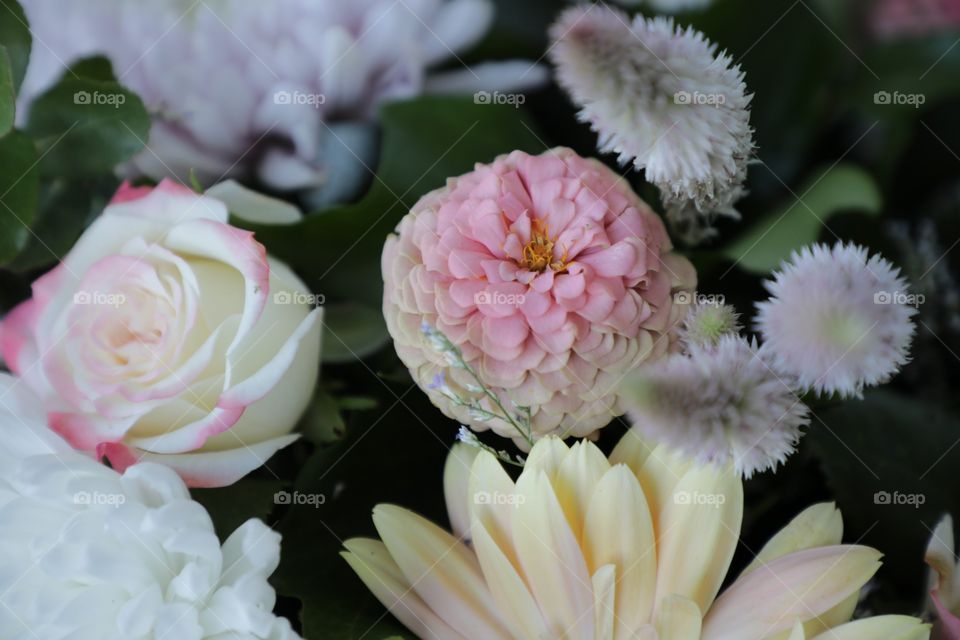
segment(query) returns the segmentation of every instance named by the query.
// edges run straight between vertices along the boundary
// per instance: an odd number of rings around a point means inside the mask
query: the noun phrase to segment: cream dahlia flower
[[[24,396],[26,385],[7,375],[0,375],[0,636],[6,640],[298,640],[288,621],[272,613],[276,597],[267,580],[278,564],[280,536],[259,520],[249,519],[221,545],[207,511],[191,499],[187,488],[171,469],[151,463],[140,463],[119,473],[75,451],[46,428],[37,400]]]
[[[948,514],[943,517],[931,535],[925,555],[925,560],[930,568],[928,583],[929,583],[930,606],[937,619],[934,637],[950,640],[960,637],[960,570],[955,548],[952,517]]]
[[[556,67],[559,81],[581,108],[579,116],[598,133],[601,151],[617,153],[621,163],[630,162],[660,189],[668,217],[690,242],[697,242],[712,234],[710,223],[715,213],[738,217],[733,205],[743,194],[743,184],[754,145],[749,120],[749,96],[741,69],[698,31],[676,27],[671,19],[636,16],[632,22],[626,14],[602,4],[568,8],[550,30],[554,43],[549,53]]]
[[[675,346],[677,326],[687,305],[674,300],[673,292],[692,290],[696,274],[687,260],[671,252],[671,243],[657,215],[631,191],[626,182],[602,164],[561,148],[536,156],[516,151],[448,182],[447,186],[425,195],[397,227],[397,234],[388,238],[383,251],[384,315],[399,355],[419,385],[446,415],[479,430],[489,428],[526,446],[527,442],[507,420],[489,417],[502,408],[527,411],[533,438],[550,433],[586,436],[623,412],[616,391],[623,376],[642,362],[658,358]],[[434,349],[434,329],[456,346],[464,362],[449,363],[449,349]],[[442,372],[444,385],[434,383]]]
[[[801,390],[847,397],[862,395],[863,388],[887,382],[907,361],[914,330],[912,318],[923,298],[910,292],[898,269],[879,255],[869,256],[866,248],[838,243],[832,247],[820,244],[795,252],[766,285],[771,299],[757,304],[756,326],[763,338],[762,354],[781,375],[794,381]]]
[[[395,616],[421,638],[433,640],[581,639],[706,640],[892,640],[921,640],[929,631],[919,620],[903,616],[884,616],[848,623],[861,588],[879,567],[880,552],[863,546],[841,545],[842,521],[834,506],[824,503],[805,510],[763,548],[750,566],[717,597],[736,549],[743,511],[742,484],[732,469],[696,468],[628,433],[608,459],[591,443],[583,440],[569,448],[554,436],[535,444],[515,484],[491,453],[458,445],[447,460],[445,488],[453,535],[400,506],[378,505],[372,517],[382,540],[356,539],[346,541],[343,556],[368,587]]]
[[[51,85],[77,58],[106,54],[120,79],[140,95],[154,115],[148,150],[138,156],[130,170],[156,178],[173,177],[186,184],[192,168],[206,184],[225,177],[257,178],[278,189],[324,186],[340,168],[328,156],[348,145],[355,154],[376,143],[354,128],[338,130],[335,123],[373,120],[383,102],[417,96],[438,81],[440,90],[472,93],[478,89],[508,88],[517,81],[539,81],[543,70],[521,62],[481,65],[442,76],[430,75],[428,70],[455,58],[482,38],[494,18],[490,0],[276,0],[270,3],[245,0],[155,0],[133,3],[116,0],[23,0],[36,44],[21,94],[25,102]]]
[[[650,440],[667,444],[698,462],[724,466],[732,463],[736,471],[748,478],[757,472],[774,469],[794,452],[802,430],[809,422],[808,409],[785,381],[781,380],[759,356],[755,343],[734,334],[727,334],[718,338],[715,344],[688,344],[685,354],[674,354],[653,364],[641,367],[627,377],[622,388],[622,395],[633,427]]]

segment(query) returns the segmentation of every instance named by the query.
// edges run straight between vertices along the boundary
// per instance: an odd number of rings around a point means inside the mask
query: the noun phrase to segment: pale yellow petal
[[[517,507],[513,527],[514,541],[525,577],[555,637],[588,638],[592,636],[594,623],[592,583],[581,549],[566,520],[546,473],[542,471],[532,473],[525,471],[517,481],[517,491],[523,499]]]
[[[346,550],[341,555],[373,594],[397,619],[419,637],[440,640],[465,640],[465,638],[451,628],[431,610],[410,586],[400,569],[392,559],[386,547],[378,540],[358,538],[345,541]]]
[[[660,519],[664,508],[672,501],[674,490],[683,477],[694,467],[693,462],[679,455],[675,452],[661,445],[652,450],[637,473],[638,478],[644,491],[656,527],[660,532]]]
[[[569,452],[569,448],[559,437],[550,435],[542,438],[535,442],[524,464],[524,472],[544,471],[552,482],[561,463]]]
[[[459,538],[469,538],[468,532],[470,520],[469,505],[469,484],[471,468],[475,459],[482,449],[462,443],[457,443],[452,448],[447,457],[444,469],[444,492],[447,510],[453,533]]]
[[[786,636],[786,640],[806,640],[807,636],[803,625],[798,621],[794,625],[792,630],[788,636]]]
[[[474,539],[473,544],[489,588],[497,604],[506,625],[516,638],[549,638],[550,633],[533,596],[509,559],[488,532],[480,520],[474,520],[472,524]]]
[[[816,636],[811,640],[927,640],[930,635],[930,626],[918,619],[909,616],[895,615],[883,615],[864,619],[848,623]]]
[[[382,504],[374,508],[373,520],[377,530],[395,562],[418,595],[452,628],[464,636],[483,638],[510,638],[499,621],[493,598],[487,588],[476,557],[462,542],[431,522],[412,512],[394,505]]]
[[[513,542],[513,521],[520,498],[513,481],[496,458],[488,452],[484,451],[476,457],[472,466],[468,492],[469,496],[469,508],[472,518],[480,521],[486,529],[493,542],[497,544],[515,568],[520,568]]]
[[[679,595],[691,599],[701,611],[707,611],[726,575],[736,548],[743,514],[743,491],[740,476],[729,467],[721,471],[710,465],[688,471],[674,489],[671,500],[663,507],[657,538],[659,542],[657,597],[658,602],[668,595]]]
[[[617,614],[615,601],[617,588],[616,575],[617,571],[615,565],[603,565],[592,575],[592,583],[594,595],[595,625],[594,639],[599,640],[614,640],[615,619]]]
[[[675,595],[671,595],[664,598],[660,603],[657,611],[655,624],[660,640],[694,640],[700,637],[701,627],[701,611],[694,602],[686,598]]]
[[[741,575],[745,574],[770,561],[793,552],[816,547],[837,545],[841,543],[843,530],[842,516],[834,503],[820,503],[807,508],[793,519],[790,523],[771,538]]]
[[[799,551],[777,559],[741,577],[718,598],[705,617],[702,640],[760,640],[791,629],[797,620],[804,622],[823,614],[844,601],[863,586],[879,568],[881,553],[868,547],[839,545]]]
[[[610,465],[623,464],[629,467],[634,474],[638,475],[648,457],[656,446],[644,440],[636,429],[630,429],[622,437],[609,456]]]
[[[952,601],[952,592],[956,567],[956,557],[954,551],[954,542],[952,517],[948,514],[941,519],[935,528],[928,544],[924,557],[925,561],[937,574],[936,578],[931,578],[931,587],[938,586],[941,599],[948,603]]]
[[[573,444],[559,466],[553,484],[554,490],[575,536],[581,541],[584,519],[589,501],[595,490],[597,483],[610,466],[606,457],[593,443],[584,440]]]
[[[583,547],[589,571],[595,571],[602,566],[611,564],[617,567],[616,612],[616,638],[629,638],[631,632],[650,620],[656,589],[657,561],[657,549],[652,520],[641,488],[633,473],[624,465],[618,464],[606,472],[598,483],[590,501],[586,517]]]

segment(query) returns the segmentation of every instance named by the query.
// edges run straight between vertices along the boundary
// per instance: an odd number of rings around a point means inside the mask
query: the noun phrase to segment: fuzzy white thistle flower
[[[287,620],[272,614],[276,595],[267,580],[278,564],[280,536],[256,518],[245,522],[221,546],[207,511],[192,499],[178,475],[166,467],[148,462],[131,466],[122,475],[71,448],[44,425],[39,402],[22,396],[27,387],[8,375],[0,375],[0,638],[131,640],[206,640],[230,638],[249,640],[299,640]]]
[[[801,434],[801,428],[808,423],[808,409],[785,383],[779,379],[759,357],[755,345],[738,336],[729,334],[719,338],[714,346],[691,343],[686,355],[677,354],[639,369],[626,380],[622,392],[632,424],[646,438],[663,443],[700,462],[724,465],[732,462],[737,471],[748,477],[758,471],[773,469],[793,452]]]
[[[839,243],[831,247],[819,244],[795,253],[765,285],[771,296],[769,300],[758,304],[757,329],[763,336],[763,355],[780,374],[792,377],[800,390],[828,394],[836,393],[843,397],[861,396],[863,388],[887,382],[907,361],[914,328],[911,318],[922,298],[908,293],[908,286],[898,269],[879,255],[869,256],[866,248]]]
[[[737,335],[742,327],[739,321],[740,315],[732,305],[705,302],[698,302],[689,309],[679,332],[680,338],[685,345],[714,346],[724,335]]]
[[[579,116],[599,134],[599,145],[602,151],[618,153],[620,163],[630,162],[660,189],[669,220],[675,221],[685,239],[695,242],[711,235],[710,224],[716,213],[738,217],[733,205],[742,196],[748,161],[754,147],[749,119],[750,96],[746,92],[743,73],[728,54],[721,52],[699,31],[677,27],[670,18],[636,16],[632,22],[626,14],[601,4],[569,8],[550,29],[554,45],[549,52],[557,69],[559,81],[581,108]]]

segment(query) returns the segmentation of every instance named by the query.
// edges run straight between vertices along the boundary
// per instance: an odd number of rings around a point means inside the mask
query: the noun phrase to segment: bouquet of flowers
[[[596,2],[481,0],[147,0],[0,0],[0,640],[41,640],[960,640],[960,574],[951,513],[959,513],[960,290],[957,277],[960,199],[960,4],[952,0],[768,0],[663,0]]]

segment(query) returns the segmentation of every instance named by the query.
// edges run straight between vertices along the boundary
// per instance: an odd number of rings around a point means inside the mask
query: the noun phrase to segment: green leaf
[[[72,71],[68,73],[50,90],[36,99],[29,114],[27,131],[35,137],[44,156],[43,169],[45,173],[57,176],[88,176],[109,172],[117,165],[129,159],[144,148],[149,133],[150,119],[140,98],[115,82],[98,80],[75,76]]]
[[[347,437],[334,445],[318,450],[302,467],[294,489],[304,493],[322,493],[326,499],[321,506],[291,505],[278,526],[283,536],[283,552],[280,565],[272,580],[280,594],[302,600],[303,637],[330,640],[383,639],[395,636],[408,640],[416,637],[401,626],[371,594],[339,554],[344,541],[355,536],[376,536],[370,512],[377,503],[388,502],[405,506],[446,527],[442,482],[444,459],[456,433],[456,423],[443,417],[420,392],[403,393],[406,387],[386,388],[382,383],[371,381],[371,393],[376,393],[386,410],[375,421],[350,430]]]
[[[275,494],[285,486],[282,481],[270,478],[254,478],[246,477],[229,486],[213,489],[191,489],[191,496],[208,510],[219,538],[223,540],[250,518],[266,519],[275,506]]]
[[[12,271],[23,272],[33,270],[58,261],[72,248],[86,226],[102,212],[117,188],[117,180],[112,174],[96,178],[69,181],[58,178],[46,181],[41,194],[39,208],[26,246],[8,266]]]
[[[381,310],[353,302],[325,305],[323,322],[324,328],[322,361],[332,363],[352,362],[374,353],[384,346],[390,339]]]
[[[854,209],[877,215],[881,208],[881,196],[878,188],[871,176],[863,170],[853,165],[840,164],[828,169],[820,171],[796,192],[797,197],[791,196],[786,203],[758,221],[733,243],[722,251],[723,255],[744,269],[758,273],[768,273],[776,268],[796,250],[817,240],[823,227],[831,216],[840,211]]]
[[[26,72],[31,50],[31,35],[26,17],[20,5],[14,0],[0,0],[0,45],[6,48],[9,59],[14,90],[18,91]]]
[[[0,264],[6,264],[25,246],[30,236],[30,229],[36,215],[39,193],[39,173],[37,169],[37,152],[31,139],[19,131],[14,131],[0,139]]]
[[[15,117],[15,109],[16,95],[13,83],[12,71],[9,56],[4,46],[0,45],[0,137],[4,136],[13,128]]]
[[[73,63],[70,68],[70,72],[74,75],[83,78],[105,82],[117,82],[113,69],[112,64],[108,58],[101,56],[95,56],[79,60]]]
[[[336,399],[325,390],[321,388],[316,391],[302,420],[302,432],[307,439],[317,444],[328,444],[342,439],[346,432],[347,428],[342,416]]]
[[[956,481],[956,471],[960,466],[960,421],[954,413],[949,413],[927,401],[886,390],[876,390],[866,394],[863,401],[848,401],[834,407],[818,411],[807,437],[822,466],[844,516],[846,540],[874,546],[885,554],[883,573],[897,580],[886,582],[911,593],[919,592],[925,568],[922,562],[923,550],[940,516],[947,511],[960,514],[960,486]]]
[[[288,263],[309,282],[314,282],[328,300],[349,299],[379,308],[382,296],[382,284],[379,258],[385,239],[421,195],[444,184],[447,178],[470,171],[476,162],[489,162],[498,155],[517,149],[538,153],[546,151],[521,110],[507,105],[474,104],[472,98],[435,96],[388,104],[382,110],[383,139],[377,177],[367,195],[357,204],[332,208],[306,217],[302,222],[286,226],[248,225],[272,254]]]

